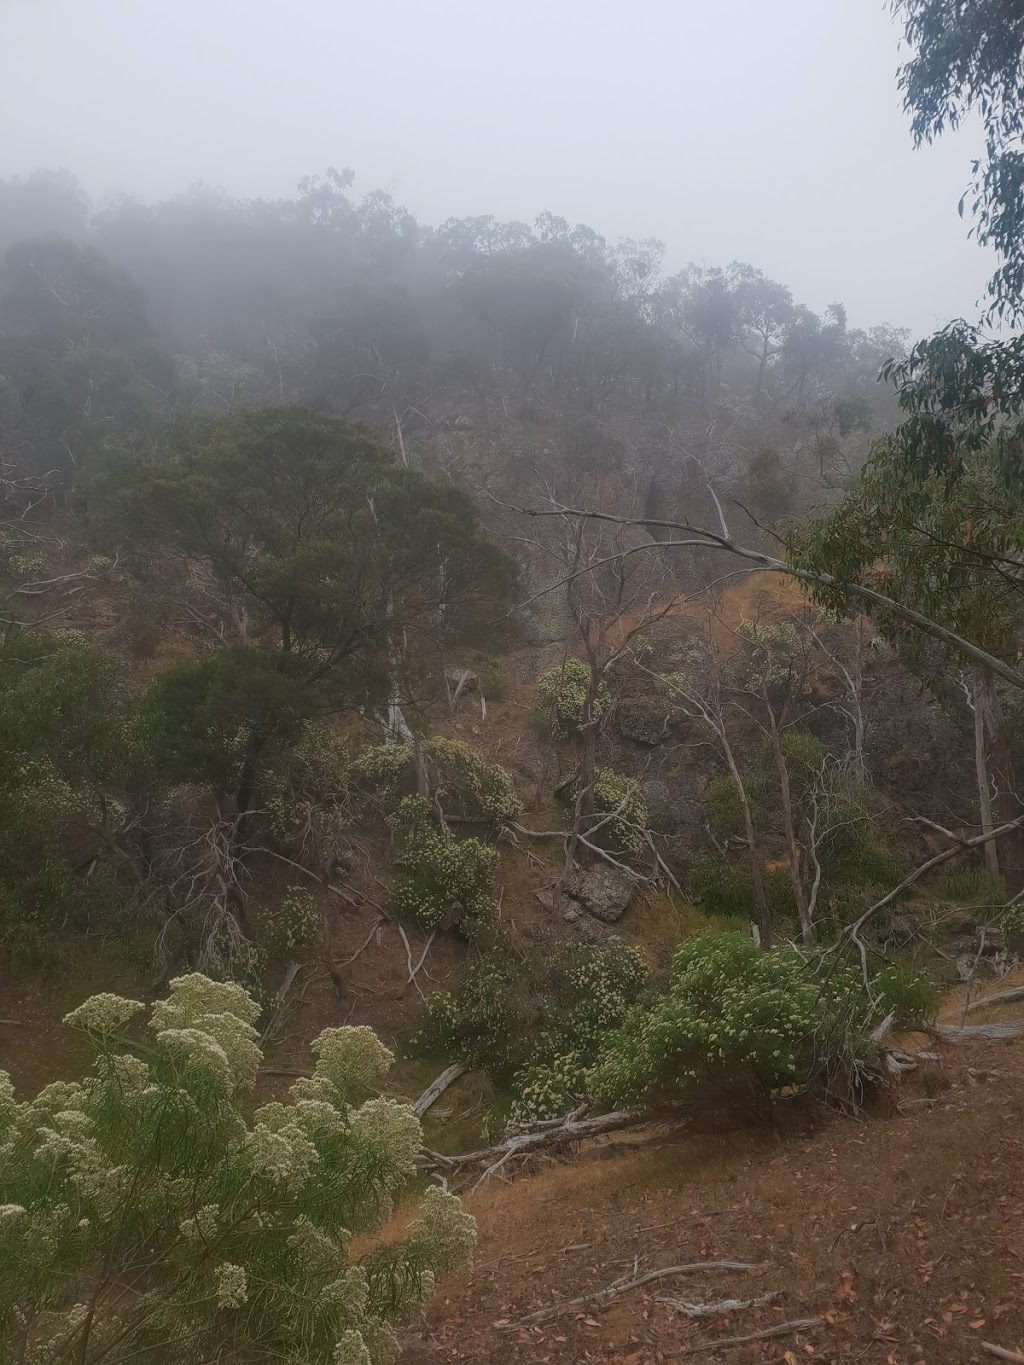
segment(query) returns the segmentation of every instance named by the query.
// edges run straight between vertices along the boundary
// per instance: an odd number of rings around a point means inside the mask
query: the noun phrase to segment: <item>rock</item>
[[[670,708],[662,698],[640,696],[620,698],[615,713],[619,731],[623,737],[635,743],[652,748],[662,742],[668,732],[670,717]]]
[[[473,419],[466,415],[458,415],[453,424],[456,430],[471,430],[474,426]]]
[[[670,828],[673,823],[674,805],[671,789],[666,782],[658,778],[645,778],[640,781],[640,790],[648,808],[648,820],[651,828],[659,831]]]
[[[582,903],[591,916],[605,923],[614,923],[624,914],[631,901],[635,887],[633,879],[624,872],[605,863],[599,863],[585,870],[575,872],[570,888],[571,894]]]

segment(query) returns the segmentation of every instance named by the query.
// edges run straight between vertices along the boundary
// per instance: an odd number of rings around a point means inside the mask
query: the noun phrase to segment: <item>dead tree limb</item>
[[[791,1320],[757,1332],[724,1338],[720,1338],[683,1349],[678,1355],[685,1356],[700,1354],[735,1345],[788,1335],[822,1325],[823,1320],[820,1316],[806,1319]]]
[[[570,1118],[557,1127],[513,1136],[491,1147],[472,1152],[450,1156],[426,1150],[420,1155],[420,1164],[428,1168],[436,1166],[448,1170],[456,1170],[471,1166],[488,1165],[510,1155],[528,1154],[538,1150],[554,1148],[652,1122],[651,1115],[635,1111],[619,1111],[577,1121]]]
[[[996,992],[983,998],[970,1002],[965,1009],[967,1013],[988,1007],[1024,999],[1024,986],[1017,986]]]
[[[602,1308],[619,1296],[649,1283],[674,1277],[695,1274],[710,1270],[755,1271],[763,1268],[761,1264],[721,1261],[709,1261],[656,1269],[631,1279],[621,1279],[605,1288],[537,1310],[513,1323],[495,1324],[501,1330],[509,1331],[555,1318],[584,1307]]]
[[[1024,675],[1001,660],[926,616],[863,584],[838,582],[832,575],[801,569],[773,556],[738,544],[732,537],[687,523],[623,516],[585,509],[556,505],[551,508],[536,508],[515,507],[511,509],[531,517],[574,517],[648,529],[654,527],[684,534],[687,540],[651,541],[650,546],[631,547],[626,553],[648,548],[659,551],[681,545],[724,550],[767,571],[781,573],[809,585],[834,588],[847,595],[882,607],[897,618],[913,626],[978,664],[1017,688],[1024,689]],[[535,597],[557,589],[565,579],[539,592]]]
[[[1017,1365],[1024,1365],[1024,1354],[1002,1347],[986,1341],[981,1341],[979,1344],[986,1353],[1004,1360],[1017,1363]]]
[[[672,1308],[682,1315],[693,1319],[712,1318],[731,1313],[743,1311],[768,1305],[782,1296],[782,1291],[774,1291],[748,1300],[728,1299],[702,1304],[693,1303],[662,1296],[657,1297],[656,1301]]]
[[[422,1117],[433,1105],[446,1089],[466,1072],[468,1066],[463,1062],[457,1062],[446,1068],[424,1091],[413,1105],[413,1111],[417,1117]]]

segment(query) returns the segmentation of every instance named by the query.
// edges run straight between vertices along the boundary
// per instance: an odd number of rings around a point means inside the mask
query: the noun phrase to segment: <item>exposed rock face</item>
[[[630,904],[635,886],[633,879],[623,872],[605,863],[599,863],[574,875],[570,890],[592,916],[605,923],[613,923],[620,919]]]

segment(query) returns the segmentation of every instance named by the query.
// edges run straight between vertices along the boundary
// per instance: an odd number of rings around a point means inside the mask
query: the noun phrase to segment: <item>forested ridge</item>
[[[820,1359],[1018,1359],[1019,1287],[978,1267],[995,1230],[971,1231],[938,1277],[948,1295],[932,1312],[923,1231],[907,1232],[920,1191],[895,1225],[873,1214],[882,1261],[828,1285],[836,1145],[867,1124],[878,1203],[904,1209],[884,1153],[887,1122],[939,1168],[919,1121],[947,1112],[952,1145],[981,1129],[1008,1161],[991,1109],[939,1098],[983,1079],[1018,1034],[1024,887],[1021,440],[1019,181],[1021,32],[1014,5],[988,0],[950,26],[944,0],[897,0],[909,43],[899,85],[919,143],[979,114],[986,145],[965,210],[1000,257],[985,315],[918,341],[891,324],[855,329],[839,301],[818,314],[752,264],[665,266],[660,241],[614,241],[546,212],[531,224],[479,217],[420,224],[386,191],[360,192],[348,169],[304,178],[291,198],[242,200],[203,186],[162,202],[95,203],[70,173],[45,171],[0,182],[0,1050],[0,1363],[287,1360],[345,1365],[436,1359],[765,1359],[774,1346]],[[661,1199],[706,1140],[767,1171],[764,1189],[707,1165],[727,1221],[660,1266],[640,1246],[639,1202]],[[578,1238],[551,1254],[629,1246],[596,1286],[511,1285],[467,1279],[481,1222],[476,1275],[537,1253],[531,1223],[569,1162]],[[789,1197],[777,1170],[804,1160],[816,1203],[791,1192],[819,1265],[785,1290],[754,1245],[727,1247]],[[580,1203],[591,1144],[645,1193]],[[692,1274],[705,1277],[701,1302],[664,1297]],[[721,1274],[753,1277],[748,1298],[722,1298]],[[521,1257],[499,1248],[504,1218],[529,1245]],[[971,1336],[946,1308],[962,1280]]]

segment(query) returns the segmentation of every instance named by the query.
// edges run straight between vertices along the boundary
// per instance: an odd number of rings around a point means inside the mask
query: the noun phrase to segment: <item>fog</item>
[[[526,0],[499,6],[461,0],[354,5],[334,0],[175,0],[3,0],[0,15],[0,177],[66,166],[97,196],[165,197],[201,181],[243,196],[288,195],[300,177],[333,165],[356,170],[356,191],[385,187],[423,223],[474,214],[531,220],[544,209],[588,224],[608,238],[657,236],[667,244],[666,267],[748,260],[818,311],[840,298],[858,327],[886,321],[922,334],[955,314],[973,315],[993,263],[955,213],[978,141],[972,130],[915,153],[895,83],[899,36],[884,4],[829,0],[722,0],[710,7],[687,0],[644,0],[628,5],[600,0]]]

